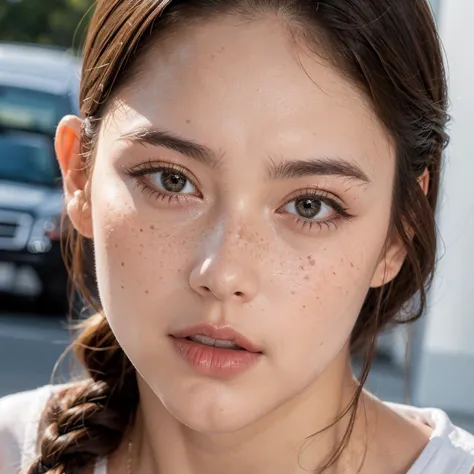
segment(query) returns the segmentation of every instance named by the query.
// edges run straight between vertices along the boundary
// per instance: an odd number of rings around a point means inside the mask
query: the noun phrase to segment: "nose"
[[[192,269],[189,279],[190,286],[198,294],[206,298],[214,298],[223,302],[230,301],[243,303],[253,300],[258,293],[260,284],[257,265],[256,245],[248,235],[238,230],[225,232],[221,229],[216,229],[206,240],[203,253]]]

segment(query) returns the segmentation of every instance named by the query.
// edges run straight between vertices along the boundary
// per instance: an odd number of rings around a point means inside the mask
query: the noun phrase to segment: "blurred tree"
[[[91,0],[0,0],[0,41],[30,42],[55,45],[76,50],[81,49],[85,25],[90,15],[90,10],[95,1]]]

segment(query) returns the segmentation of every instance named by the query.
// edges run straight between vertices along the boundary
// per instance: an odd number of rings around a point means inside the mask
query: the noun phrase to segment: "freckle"
[[[332,275],[336,275],[336,272],[333,271],[332,273],[334,274]]]
[[[122,284],[121,288],[124,289],[124,286]]]
[[[124,267],[125,266],[124,262],[121,262],[121,266]]]
[[[311,279],[310,278],[309,275],[305,275],[304,279],[307,280]]]
[[[190,124],[188,123],[191,123],[191,121],[192,120],[188,119],[187,118],[186,123]]]
[[[139,244],[141,245],[139,246],[143,248],[144,245],[143,244]]]
[[[155,229],[154,225],[150,225],[150,229],[153,230]]]
[[[311,266],[314,266],[315,264],[315,260],[310,257],[309,258],[309,262]]]
[[[294,295],[297,293],[295,291],[291,291],[291,294]]]
[[[350,261],[350,265],[353,269],[354,268],[354,264],[351,262]]]
[[[306,305],[303,305],[302,308],[303,310],[306,309]]]
[[[144,229],[140,228],[140,232],[143,232],[143,230]]]
[[[304,271],[305,269],[306,268],[302,265],[300,265],[300,269]]]
[[[118,248],[118,244],[116,242],[115,247],[116,248]]]
[[[145,293],[148,294],[150,292],[147,290],[145,290]]]

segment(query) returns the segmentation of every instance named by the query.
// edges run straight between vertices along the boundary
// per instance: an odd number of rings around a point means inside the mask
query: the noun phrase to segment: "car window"
[[[23,129],[30,130],[34,130],[46,133],[54,133],[55,128],[60,119],[65,115],[73,112],[70,101],[67,96],[62,96],[24,88],[0,85],[0,125],[13,128],[17,127]]]
[[[40,184],[51,186],[57,185],[59,181],[59,170],[53,152],[52,141],[42,136],[37,136],[32,134],[0,133],[0,179],[21,182]]]

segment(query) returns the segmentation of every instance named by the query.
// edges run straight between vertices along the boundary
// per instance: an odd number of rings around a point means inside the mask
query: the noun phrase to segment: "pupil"
[[[176,193],[182,191],[186,184],[187,179],[183,176],[175,173],[163,172],[162,175],[161,182],[163,186],[167,191]]]
[[[322,205],[321,201],[315,199],[309,198],[304,199],[300,199],[296,201],[295,207],[302,217],[309,219],[313,218],[318,215],[321,209]]]

